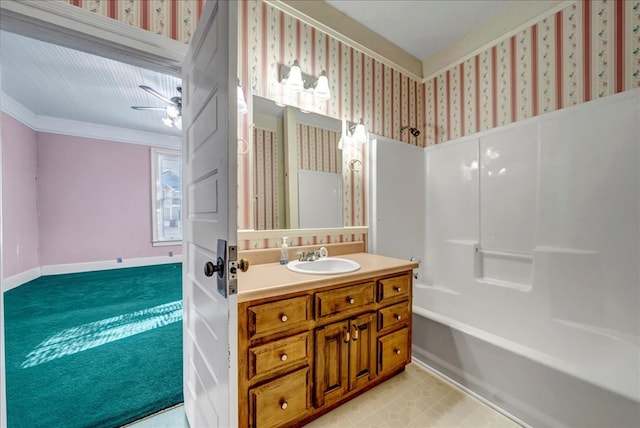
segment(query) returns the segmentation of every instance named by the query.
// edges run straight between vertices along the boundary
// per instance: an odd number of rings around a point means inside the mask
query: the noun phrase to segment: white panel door
[[[183,227],[184,385],[185,412],[191,428],[210,427],[237,426],[237,305],[235,276],[223,259],[235,259],[237,224],[236,160],[237,106],[235,94],[237,79],[237,2],[208,0],[183,65],[183,173],[184,223]],[[220,247],[219,240],[228,241]]]

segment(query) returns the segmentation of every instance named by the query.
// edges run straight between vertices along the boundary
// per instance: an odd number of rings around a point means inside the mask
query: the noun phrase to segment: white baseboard
[[[104,270],[124,268],[174,263],[178,263],[182,262],[182,255],[176,255],[172,257],[166,256],[161,256],[140,258],[124,259],[119,263],[115,260],[65,264],[49,265],[42,266],[42,275],[52,275]]]
[[[15,288],[25,283],[36,279],[42,275],[42,270],[40,266],[33,268],[2,280],[2,291],[7,291],[11,289]]]

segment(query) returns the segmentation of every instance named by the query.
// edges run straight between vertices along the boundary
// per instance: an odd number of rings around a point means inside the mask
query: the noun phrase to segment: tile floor
[[[307,425],[308,428],[333,427],[399,428],[403,427],[484,428],[492,427],[516,428],[521,426],[512,420],[418,365],[414,363],[406,367],[405,371],[386,382],[341,406]],[[188,428],[182,405],[163,413],[132,424],[127,428]]]

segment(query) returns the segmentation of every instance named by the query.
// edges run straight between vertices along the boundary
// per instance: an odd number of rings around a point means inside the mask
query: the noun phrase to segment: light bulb
[[[166,111],[168,116],[173,119],[174,118],[178,117],[180,114],[180,112],[177,107],[173,105],[170,105],[166,107]]]
[[[358,143],[363,144],[367,143],[368,139],[366,129],[364,125],[361,120],[356,126],[352,136],[354,143]]]
[[[173,123],[173,120],[169,117],[165,117],[161,119],[165,125],[169,127],[172,127]]]
[[[320,101],[325,101],[330,99],[330,89],[328,83],[328,79],[324,70],[323,70],[320,75],[318,79],[315,87],[314,94],[315,98]]]
[[[238,113],[242,114],[247,113],[248,109],[244,96],[243,91],[240,85],[238,85],[237,88],[237,105]]]
[[[296,59],[290,69],[289,74],[287,78],[287,86],[294,91],[301,91],[304,87],[301,70],[299,64]]]

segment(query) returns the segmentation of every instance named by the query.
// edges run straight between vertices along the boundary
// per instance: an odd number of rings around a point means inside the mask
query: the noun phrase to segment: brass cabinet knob
[[[283,410],[287,409],[288,405],[289,404],[285,401],[282,401],[280,405],[281,409]]]
[[[243,272],[244,272],[248,271],[250,264],[248,260],[243,258],[238,261],[238,268]]]
[[[402,291],[401,287],[397,287],[394,289],[398,292],[401,292]]]
[[[282,362],[285,362],[288,358],[287,354],[282,354],[280,358]]]
[[[349,298],[348,301],[349,304],[353,304],[355,303],[355,299],[353,298]]]
[[[281,319],[281,322],[286,322],[288,320],[288,316],[285,314],[283,314],[280,319]]]
[[[397,314],[396,316],[395,314],[395,319],[397,320],[401,320],[402,316],[401,318],[401,315]]]
[[[394,349],[394,353],[397,355],[400,355],[401,352],[400,349],[396,349],[398,348]]]

